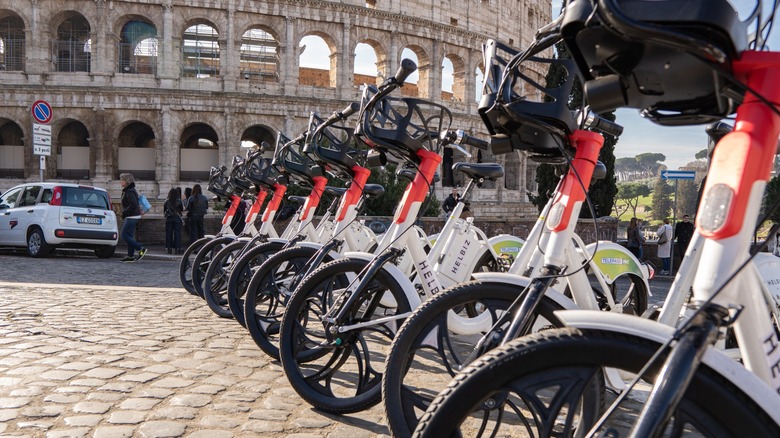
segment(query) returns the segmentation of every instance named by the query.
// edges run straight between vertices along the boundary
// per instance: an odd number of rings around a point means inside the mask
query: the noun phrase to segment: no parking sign
[[[38,100],[33,103],[31,110],[32,115],[34,119],[37,123],[43,124],[47,124],[51,121],[53,112],[51,107],[47,101],[43,100]]]
[[[37,100],[32,104],[31,113],[33,117],[33,154],[45,156],[51,155],[51,127],[47,125],[52,119],[53,112],[49,103],[44,100]],[[45,165],[42,162],[41,166]]]

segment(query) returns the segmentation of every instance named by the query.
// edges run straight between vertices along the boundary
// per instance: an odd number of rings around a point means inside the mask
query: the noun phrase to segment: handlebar
[[[578,119],[578,122],[586,127],[602,133],[611,135],[618,138],[623,132],[623,128],[622,126],[603,117],[602,117],[586,108],[586,110],[581,113]]]
[[[327,126],[333,123],[344,120],[348,118],[357,112],[360,108],[360,104],[357,102],[353,102],[340,112],[335,112],[325,121],[323,125]]]
[[[443,131],[440,136],[441,140],[449,144],[460,145],[468,145],[483,150],[488,150],[489,144],[487,141],[474,137],[459,129],[460,130],[451,130]]]
[[[402,86],[407,78],[417,69],[417,65],[413,61],[409,59],[403,59],[394,77],[392,78],[398,86]]]

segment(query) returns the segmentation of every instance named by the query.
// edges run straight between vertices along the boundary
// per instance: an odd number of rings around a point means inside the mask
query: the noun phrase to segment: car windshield
[[[110,209],[107,193],[102,191],[86,187],[63,187],[63,201],[61,205],[71,207],[91,208],[102,209]]]

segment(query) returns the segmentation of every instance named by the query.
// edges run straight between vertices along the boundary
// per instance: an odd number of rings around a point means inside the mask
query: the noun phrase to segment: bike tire
[[[385,356],[402,318],[389,320],[384,323],[358,327],[342,334],[331,332],[331,326],[324,326],[319,316],[333,307],[334,289],[345,286],[346,273],[359,274],[370,262],[363,260],[346,258],[336,260],[320,267],[305,279],[291,297],[283,316],[280,334],[280,359],[287,378],[294,390],[306,401],[319,410],[334,414],[343,414],[361,411],[377,404],[381,399],[381,380]],[[375,278],[349,310],[344,325],[364,323],[378,317],[391,317],[409,314],[410,306],[403,288],[389,272],[380,268]],[[382,297],[389,302],[385,292],[394,299],[395,307],[388,307],[382,304]]]
[[[420,418],[436,395],[441,392],[467,361],[476,359],[473,349],[481,335],[490,331],[484,329],[486,322],[489,329],[502,313],[507,310],[522,292],[522,287],[512,284],[492,282],[473,281],[446,290],[427,301],[414,311],[401,327],[393,342],[385,364],[385,373],[382,383],[382,392],[387,421],[392,437],[410,437]],[[535,330],[543,330],[563,325],[552,312],[563,309],[557,302],[544,296],[536,311],[538,316],[534,324]],[[469,332],[450,326],[449,311],[456,311],[469,318],[475,318],[470,309],[478,309],[485,315],[490,315],[489,320],[473,326]],[[507,324],[498,329],[505,329]]]
[[[205,299],[203,288],[203,280],[213,257],[223,248],[237,239],[235,236],[223,236],[214,238],[207,242],[198,252],[194,259],[192,271],[192,282],[195,290],[200,297]]]
[[[229,309],[226,297],[227,287],[227,276],[238,255],[246,246],[249,242],[246,240],[237,240],[224,247],[214,255],[206,271],[202,285],[205,300],[209,308],[218,316],[224,318],[232,318],[232,314]]]
[[[301,283],[301,279],[296,278],[311,267],[306,264],[316,252],[318,248],[297,246],[282,250],[268,258],[255,272],[244,296],[244,318],[246,327],[257,346],[270,357],[279,360],[279,328],[285,307],[296,286]],[[327,254],[323,260],[323,264],[332,261],[332,257]]]
[[[227,281],[227,299],[228,307],[234,319],[242,326],[246,328],[245,315],[245,299],[244,299],[247,287],[256,271],[267,259],[270,255],[279,251],[284,247],[284,243],[276,241],[259,244],[248,250],[235,262]]]
[[[212,239],[212,237],[203,237],[190,244],[184,252],[179,263],[179,268],[180,282],[187,292],[198,297],[198,294],[194,286],[192,278],[192,268],[195,258],[204,245]]]
[[[559,422],[573,419],[564,409],[570,406],[589,406],[591,394],[578,394],[575,390],[588,387],[581,382],[605,367],[636,374],[659,347],[658,343],[629,334],[603,330],[581,330],[566,328],[538,333],[515,340],[485,355],[458,375],[443,392],[439,394],[418,424],[413,437],[439,437],[473,433],[472,423],[481,421],[469,416],[475,409],[497,400],[520,400],[519,393],[535,402],[535,413],[539,413],[539,393],[547,396],[546,406],[556,406],[535,419],[526,415],[526,420],[547,425],[534,436],[549,436],[554,427],[556,436],[579,436],[588,431],[598,417],[595,411],[582,416],[576,429]],[[665,430],[658,433],[674,437],[693,432],[706,437],[741,436],[761,437],[780,436],[780,427],[771,420],[764,410],[732,383],[705,364],[701,364]],[[621,406],[619,418],[604,425],[609,436],[624,436],[628,434],[626,423],[637,417],[641,409],[641,403],[631,401]],[[562,394],[546,394],[541,382],[559,390]],[[660,364],[650,370],[648,381],[658,376]],[[508,425],[499,431],[503,434],[520,434]],[[485,434],[496,433],[495,428],[486,428]],[[513,424],[522,424],[520,419]]]

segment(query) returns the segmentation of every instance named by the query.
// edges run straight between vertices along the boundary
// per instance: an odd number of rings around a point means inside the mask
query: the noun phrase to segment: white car
[[[29,254],[34,257],[43,257],[51,253],[56,247],[83,248],[93,249],[96,255],[101,258],[107,258],[113,256],[118,240],[117,218],[111,207],[110,198],[106,190],[90,186],[48,182],[20,184],[4,192],[0,198],[0,246],[26,247]]]

